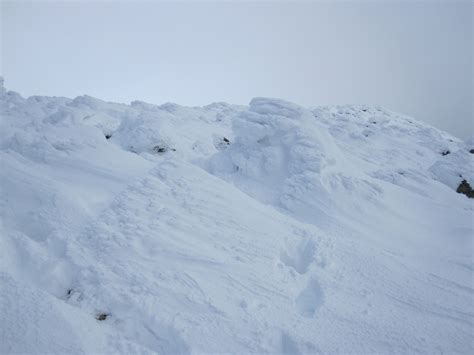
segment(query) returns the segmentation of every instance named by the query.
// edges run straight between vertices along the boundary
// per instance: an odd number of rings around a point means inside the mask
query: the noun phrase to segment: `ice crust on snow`
[[[134,100],[130,105],[111,103],[83,95],[74,99],[37,96],[26,98],[5,89],[1,78],[0,101],[0,213],[0,352],[95,353],[389,353],[472,353],[474,315],[472,276],[473,200],[455,191],[463,179],[474,185],[472,139],[465,142],[407,116],[370,106],[341,106],[305,108],[280,99],[254,98],[247,107],[218,102],[202,107],[186,107],[171,103],[156,105]],[[97,314],[108,314],[105,320],[97,321]]]

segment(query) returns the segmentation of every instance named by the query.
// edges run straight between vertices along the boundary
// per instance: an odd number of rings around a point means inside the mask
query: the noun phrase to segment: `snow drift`
[[[248,107],[217,103],[202,107],[185,107],[170,103],[159,106],[137,101],[128,105],[109,103],[85,95],[77,98],[35,97],[25,98],[2,87],[0,93],[1,124],[0,137],[1,170],[0,281],[0,352],[5,353],[254,353],[297,353],[473,352],[474,292],[472,282],[473,200],[456,191],[463,181],[474,187],[472,140],[465,142],[415,120],[377,107],[349,106],[305,108],[279,99],[255,98]]]

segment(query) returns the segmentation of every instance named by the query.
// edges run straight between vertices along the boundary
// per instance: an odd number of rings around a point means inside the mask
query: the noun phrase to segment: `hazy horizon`
[[[2,32],[1,71],[6,87],[25,96],[40,95],[73,97],[85,94],[109,101],[128,103],[136,99],[157,104],[169,102],[190,106],[200,106],[219,101],[247,105],[251,98],[259,96],[280,98],[306,106],[345,104],[378,105],[415,117],[464,139],[474,133],[473,114],[473,4],[467,1],[451,2],[384,2],[224,3],[192,3],[20,2],[3,1],[2,6]]]

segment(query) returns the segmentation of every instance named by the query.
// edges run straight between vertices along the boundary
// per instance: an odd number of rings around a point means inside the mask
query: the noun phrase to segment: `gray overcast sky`
[[[8,88],[27,96],[35,94],[72,97],[87,94],[110,101],[127,102],[137,99],[159,104],[168,101],[186,105],[202,105],[217,101],[245,104],[254,96],[280,97],[307,106],[351,103],[378,104],[423,120],[463,138],[474,133],[473,101],[473,20],[474,6],[471,1],[377,2],[300,2],[152,3],[92,1],[82,2],[46,2],[2,1],[1,70]]]

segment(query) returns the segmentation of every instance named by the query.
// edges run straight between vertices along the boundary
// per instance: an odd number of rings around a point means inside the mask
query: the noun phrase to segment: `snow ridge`
[[[1,78],[0,103],[1,124],[0,135],[0,353],[292,353],[474,353],[473,257],[473,200],[456,191],[463,181],[474,187],[473,140],[465,142],[411,118],[376,107],[346,106],[305,108],[280,99],[254,98],[247,107],[217,102],[203,107],[186,107],[170,103],[158,106],[136,100],[129,105],[105,102],[85,95],[74,99],[38,96],[26,98],[5,89]]]

